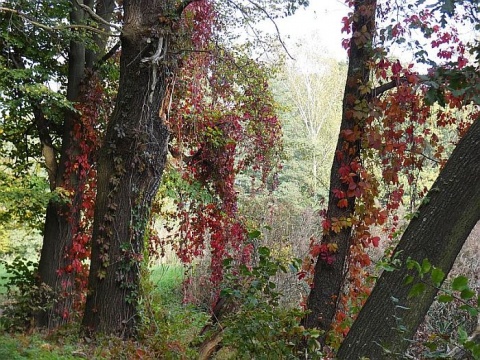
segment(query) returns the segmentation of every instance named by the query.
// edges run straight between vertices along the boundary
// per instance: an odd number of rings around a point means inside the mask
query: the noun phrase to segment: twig
[[[280,31],[275,21],[271,16],[266,10],[266,9],[251,0],[247,1],[264,13],[267,17],[273,24],[276,30],[277,36],[277,37],[285,51],[290,58],[290,59],[295,60],[295,58],[291,55],[282,39],[282,37],[280,33]]]
[[[117,52],[121,45],[121,42],[119,41],[104,55],[103,55],[101,59],[97,61],[93,68],[94,71],[98,70],[100,66],[106,62],[108,60]]]
[[[106,25],[115,29],[121,33],[122,32],[122,28],[114,24],[112,24],[107,21],[100,16],[98,15],[88,6],[80,3],[79,0],[76,0],[77,5],[84,10],[95,20]]]
[[[49,26],[41,23],[35,19],[32,18],[26,14],[14,9],[9,8],[5,7],[0,7],[0,12],[9,12],[15,14],[31,23],[33,25],[40,28],[50,32],[66,30],[67,29],[84,29],[101,35],[108,36],[120,36],[107,32],[106,32],[88,25],[76,24],[65,25]]]

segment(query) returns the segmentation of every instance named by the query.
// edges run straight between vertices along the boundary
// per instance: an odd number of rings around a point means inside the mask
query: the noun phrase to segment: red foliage
[[[203,255],[206,248],[211,252],[211,281],[216,285],[223,277],[223,260],[227,257],[233,257],[239,263],[249,263],[253,246],[249,243],[245,223],[238,213],[236,181],[237,175],[248,170],[262,181],[266,181],[269,173],[276,164],[281,134],[280,123],[275,115],[273,97],[269,94],[267,79],[259,65],[247,58],[236,58],[225,49],[218,48],[212,37],[217,28],[215,12],[210,0],[193,2],[187,9],[182,26],[193,34],[191,39],[192,47],[197,50],[190,53],[183,60],[179,75],[174,79],[172,101],[166,121],[171,133],[170,152],[172,156],[169,171],[179,173],[182,185],[178,184],[176,189],[178,196],[176,218],[180,223],[178,238],[173,244],[181,260],[185,263],[191,262],[193,258]]]
[[[58,272],[74,273],[75,284],[64,284],[66,291],[66,296],[72,296],[74,309],[78,311],[85,302],[88,277],[88,266],[86,262],[90,257],[90,243],[93,227],[93,220],[96,192],[96,154],[100,146],[100,137],[103,124],[105,124],[108,114],[111,110],[111,105],[107,100],[104,89],[98,77],[93,73],[87,75],[86,80],[82,87],[82,96],[81,101],[75,104],[75,108],[80,114],[78,120],[74,123],[72,134],[73,142],[69,150],[69,160],[66,164],[64,186],[66,193],[70,195],[68,217],[72,225],[73,237],[71,248],[66,249],[66,256],[70,263]],[[68,312],[64,312],[63,316],[68,316]]]

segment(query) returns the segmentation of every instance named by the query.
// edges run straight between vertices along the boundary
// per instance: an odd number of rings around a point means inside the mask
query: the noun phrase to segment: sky
[[[326,57],[332,57],[338,60],[347,60],[347,54],[341,45],[342,39],[349,35],[341,33],[342,23],[342,18],[347,15],[350,10],[345,4],[344,0],[310,0],[310,5],[305,9],[299,9],[293,16],[277,20],[277,25],[290,53],[296,58],[298,54],[298,48],[295,44],[309,44],[313,49],[315,53],[319,53]],[[413,53],[403,46],[397,46],[389,49],[392,56],[400,58],[402,61],[409,62],[413,61]],[[479,33],[472,30],[473,25],[458,25],[461,39],[466,42],[473,40]],[[417,38],[422,43],[426,41],[419,33]],[[271,24],[265,24],[270,27],[270,31],[274,32],[276,28]],[[427,45],[425,50],[433,52]],[[423,65],[418,65],[420,71]],[[432,57],[436,60],[436,56]]]
[[[346,59],[346,51],[342,48],[341,43],[343,36],[341,32],[342,24],[341,19],[348,14],[349,9],[342,0],[310,0],[310,5],[305,9],[299,9],[293,16],[278,20],[276,25],[279,27],[280,33],[287,45],[289,52],[295,53],[295,44],[299,42],[303,43],[306,38],[328,57],[334,57],[340,60]],[[275,29],[271,23],[270,28]]]

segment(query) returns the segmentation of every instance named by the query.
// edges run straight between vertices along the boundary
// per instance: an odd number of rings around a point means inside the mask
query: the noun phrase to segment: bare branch
[[[406,81],[407,80],[405,77],[401,77],[401,78],[393,80],[387,83],[381,85],[371,90],[370,95],[371,98],[378,97],[380,96],[387,91],[397,87],[401,83]]]
[[[283,40],[276,22],[266,10],[266,9],[261,6],[253,1],[252,0],[248,0],[248,2],[252,4],[254,6],[259,10],[265,14],[268,19],[272,22],[276,30],[277,36],[277,37],[288,56],[293,60],[295,60],[288,50]]]
[[[119,41],[104,55],[103,55],[101,59],[96,62],[93,68],[94,72],[95,71],[103,64],[111,58],[117,52],[121,45],[121,42]]]
[[[89,6],[82,4],[81,4],[79,0],[76,0],[77,5],[84,10],[89,14],[91,18],[103,24],[113,28],[120,32],[121,33],[122,32],[122,28],[114,24],[112,24],[107,21],[100,16],[95,13]]]
[[[112,34],[91,26],[79,24],[61,25],[53,26],[49,26],[41,23],[35,19],[26,14],[14,9],[4,7],[0,7],[0,12],[7,12],[15,14],[22,18],[26,20],[33,25],[37,27],[45,30],[50,32],[59,31],[70,29],[84,29],[101,35],[108,36],[117,36],[119,35]]]

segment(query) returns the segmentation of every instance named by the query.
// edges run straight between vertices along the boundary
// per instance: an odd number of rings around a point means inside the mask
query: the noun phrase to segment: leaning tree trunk
[[[450,271],[459,252],[472,229],[480,218],[480,153],[478,149],[480,145],[480,120],[476,120],[467,133],[457,146],[426,197],[430,201],[425,203],[418,209],[418,217],[412,220],[392,256],[401,260],[403,265],[400,269],[392,272],[383,272],[371,294],[339,350],[337,358],[352,360],[364,357],[372,359],[389,359],[401,357],[409,346],[412,337],[423,320],[437,293],[437,288],[428,284],[429,278],[419,279],[418,275],[406,269],[405,262],[409,258],[420,263],[426,258],[434,266],[440,269],[446,274]],[[425,289],[419,296],[409,297],[410,288],[420,281],[428,282]],[[413,283],[405,286],[405,278],[408,274],[416,277]]]
[[[360,153],[360,139],[346,139],[344,131],[357,129],[361,131],[363,122],[368,112],[359,113],[354,111],[354,107],[361,105],[368,110],[368,95],[361,93],[358,89],[361,84],[367,84],[369,79],[369,68],[367,63],[371,57],[371,41],[375,26],[375,20],[376,0],[355,1],[353,32],[350,48],[348,72],[343,101],[342,119],[336,151],[331,170],[329,200],[327,212],[327,219],[343,219],[351,218],[354,212],[355,196],[348,197],[348,206],[342,208],[338,207],[339,198],[334,194],[333,190],[341,190],[347,195],[349,184],[341,180],[340,171],[341,166],[350,166],[352,161],[357,161]],[[345,262],[350,251],[351,233],[351,226],[344,226],[338,233],[331,229],[322,239],[322,244],[336,244],[336,250],[329,254],[334,256],[333,264],[329,261],[329,257],[322,253],[318,256],[314,271],[313,286],[308,298],[307,305],[309,312],[302,321],[303,325],[309,328],[319,328],[326,331],[330,330],[337,308],[345,272]],[[322,342],[326,339],[322,337]]]
[[[91,265],[89,279],[89,290],[83,322],[86,331],[108,333],[128,337],[134,334],[137,314],[140,274],[147,224],[152,201],[157,191],[166,160],[168,132],[163,120],[165,118],[170,78],[173,69],[167,68],[171,64],[166,57],[166,49],[171,50],[173,44],[169,43],[170,22],[160,23],[159,18],[166,14],[166,2],[155,0],[124,0],[124,26],[121,39],[122,49],[120,64],[120,83],[115,109],[108,125],[98,164],[97,196],[93,229]],[[168,2],[172,7],[174,2]]]

